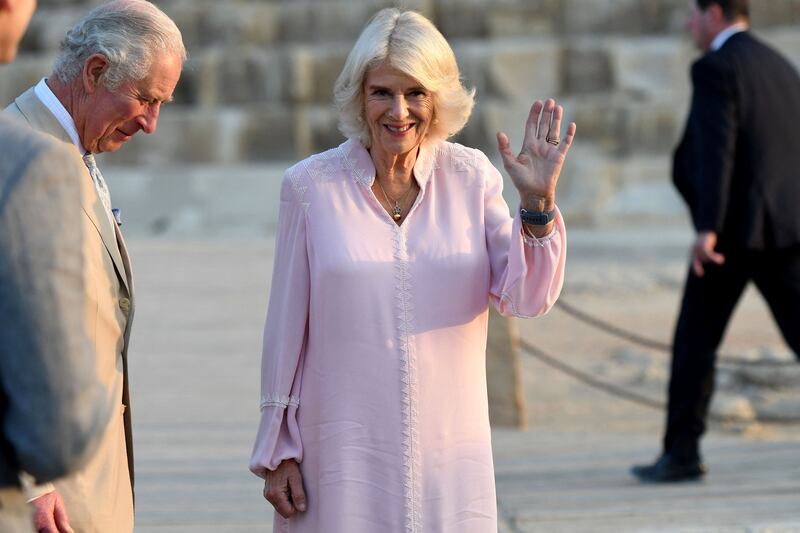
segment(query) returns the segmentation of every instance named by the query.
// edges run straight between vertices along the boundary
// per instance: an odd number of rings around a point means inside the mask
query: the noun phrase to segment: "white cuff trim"
[[[260,409],[262,410],[266,407],[270,407],[270,406],[286,408],[290,406],[299,407],[299,398],[292,396],[281,395],[277,393],[272,393],[261,397]]]
[[[538,238],[532,235],[529,235],[525,230],[523,226],[521,229],[521,231],[524,243],[529,246],[536,247],[543,247],[554,239],[558,233],[556,229],[556,224],[554,223],[552,229],[550,233],[543,237]]]

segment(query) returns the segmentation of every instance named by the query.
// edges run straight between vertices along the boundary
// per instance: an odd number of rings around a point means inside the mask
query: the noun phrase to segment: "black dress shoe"
[[[707,471],[706,466],[698,459],[687,461],[678,462],[669,454],[663,454],[654,464],[648,465],[636,465],[632,467],[631,473],[641,481],[658,483],[661,482],[672,482],[694,480],[701,478]]]

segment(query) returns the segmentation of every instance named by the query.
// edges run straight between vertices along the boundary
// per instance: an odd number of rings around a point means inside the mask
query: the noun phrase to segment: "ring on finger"
[[[558,146],[560,142],[560,139],[557,137],[551,137],[547,136],[545,139],[547,143],[549,143],[553,145]]]

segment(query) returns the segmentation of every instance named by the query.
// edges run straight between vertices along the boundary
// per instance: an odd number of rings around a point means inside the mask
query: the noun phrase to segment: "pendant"
[[[395,221],[399,221],[402,217],[402,210],[398,202],[396,202],[394,207],[392,211],[392,216]]]

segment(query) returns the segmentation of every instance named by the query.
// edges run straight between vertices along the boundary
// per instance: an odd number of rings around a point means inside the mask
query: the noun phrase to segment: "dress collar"
[[[374,181],[376,173],[374,163],[368,151],[358,140],[349,139],[339,147],[342,158],[342,167],[348,171],[356,182],[367,187],[371,187]],[[441,141],[432,141],[421,144],[413,170],[414,176],[421,189],[424,190],[431,177],[436,166],[436,157],[440,147]]]

